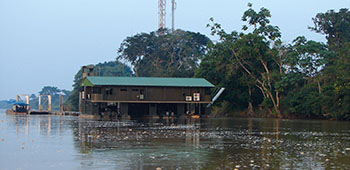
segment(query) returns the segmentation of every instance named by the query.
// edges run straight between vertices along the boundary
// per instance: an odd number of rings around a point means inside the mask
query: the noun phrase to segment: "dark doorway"
[[[137,103],[133,104],[128,104],[128,112],[130,116],[134,118],[148,116],[149,114],[149,104]]]
[[[177,104],[158,104],[157,111],[158,115],[161,116],[176,116],[177,114]]]

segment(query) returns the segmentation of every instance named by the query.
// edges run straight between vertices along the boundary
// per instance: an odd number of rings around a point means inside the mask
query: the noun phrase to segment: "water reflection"
[[[0,142],[0,164],[5,165],[5,169],[62,169],[155,169],[159,167],[163,169],[293,169],[350,169],[350,126],[348,122],[287,120],[273,119],[143,119],[126,121],[118,120],[99,120],[81,119],[77,117],[53,116],[17,116],[0,114],[0,138],[5,140]],[[20,166],[17,162],[21,162]]]
[[[36,133],[40,136],[45,135],[43,136],[50,137],[51,135],[51,131],[53,130],[55,134],[61,135],[63,128],[63,119],[67,119],[59,116],[53,116],[54,118],[53,122],[52,120],[52,116],[48,115],[42,116],[37,116],[15,115],[6,115],[7,125],[7,127],[15,127],[17,136],[18,135],[23,133],[26,135],[32,135],[34,134],[30,132],[34,132]],[[70,129],[70,127],[66,125],[65,130]]]

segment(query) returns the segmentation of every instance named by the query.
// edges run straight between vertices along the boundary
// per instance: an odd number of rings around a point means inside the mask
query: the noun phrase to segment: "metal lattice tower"
[[[158,11],[159,17],[159,22],[158,29],[165,29],[166,25],[166,0],[158,0],[158,4],[159,12]]]
[[[175,14],[176,4],[175,0],[172,0],[172,32],[176,31],[175,30]]]

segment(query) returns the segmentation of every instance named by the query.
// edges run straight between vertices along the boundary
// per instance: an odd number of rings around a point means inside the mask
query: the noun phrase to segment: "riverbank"
[[[249,113],[248,109],[235,110],[233,109],[227,109],[226,107],[214,106],[212,108],[212,113],[207,117],[216,118],[279,118],[276,114],[271,111],[271,109],[253,108],[253,113]],[[332,118],[330,114],[319,116],[301,115],[293,114],[289,114],[283,111],[281,113],[283,119],[288,119],[295,120],[293,119],[310,120],[333,120],[344,121],[348,121],[350,120],[338,119],[333,117]]]

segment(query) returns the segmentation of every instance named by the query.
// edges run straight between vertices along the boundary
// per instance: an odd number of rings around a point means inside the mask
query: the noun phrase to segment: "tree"
[[[269,108],[273,108],[278,117],[281,117],[279,105],[280,99],[280,88],[275,88],[284,73],[282,59],[284,56],[284,50],[282,50],[281,42],[279,39],[281,35],[277,26],[270,25],[269,19],[271,15],[268,9],[262,8],[257,12],[252,8],[252,4],[248,4],[248,10],[244,12],[242,20],[247,22],[248,25],[244,25],[242,29],[245,32],[239,33],[235,31],[227,33],[222,29],[220,24],[213,22],[215,21],[211,18],[211,24],[207,24],[211,29],[213,35],[219,36],[220,40],[209,48],[208,53],[202,61],[200,69],[197,72],[198,75],[205,75],[202,73],[213,71],[217,73],[216,76],[222,74],[226,76],[222,79],[220,75],[215,78],[224,83],[225,87],[230,86],[227,91],[231,93],[239,90],[245,96],[245,105],[248,106],[248,113],[252,113],[252,104],[254,101],[252,95],[257,96],[255,90],[256,89],[261,92],[260,95],[263,96],[264,100],[263,104]],[[253,27],[251,32],[245,33],[249,30],[249,27]],[[234,79],[235,82],[227,80],[228,79]],[[215,67],[209,65],[213,63]],[[216,63],[215,60],[221,61]]]
[[[211,26],[212,34],[218,35],[222,41],[233,41],[232,45],[228,47],[231,51],[230,58],[245,74],[246,76],[247,86],[249,83],[249,95],[251,92],[251,86],[252,84],[260,90],[265,100],[265,104],[271,103],[274,110],[278,117],[281,117],[279,105],[280,99],[280,92],[278,88],[275,88],[275,84],[279,81],[283,73],[282,65],[279,65],[281,57],[277,49],[273,49],[269,47],[280,42],[279,38],[281,35],[277,26],[268,25],[270,24],[269,18],[271,17],[270,11],[262,7],[258,13],[252,8],[252,4],[248,4],[249,9],[243,13],[242,21],[247,21],[248,25],[244,25],[242,29],[243,31],[247,31],[253,25],[253,31],[247,34],[243,33],[238,34],[234,33],[228,34],[221,28],[220,24],[214,23]],[[238,35],[233,38],[232,35]]]
[[[59,110],[59,96],[62,95],[64,101],[67,100],[71,92],[72,91],[56,88],[58,87],[50,86],[45,86],[39,91],[39,95],[51,95],[51,98],[52,110]],[[29,98],[29,102],[32,109],[38,109],[39,99],[39,97],[34,94],[31,94]],[[47,102],[47,98],[42,98],[42,105],[46,99],[46,102]]]
[[[328,46],[322,43],[313,41],[312,40],[308,41],[305,37],[299,35],[288,48],[287,56],[285,59],[285,65],[289,73],[293,72],[294,73],[300,73],[304,79],[311,81],[316,80],[318,87],[319,94],[322,90],[320,82],[322,70],[326,67],[333,58],[334,56],[332,52],[328,50]]]
[[[130,67],[118,61],[108,61],[110,62],[99,63],[95,65],[95,69],[96,71],[98,76],[131,76],[133,75],[131,70]],[[79,106],[79,93],[81,89],[80,85],[82,81],[82,69],[81,69],[75,74],[74,79],[73,90],[69,96],[65,103],[66,107],[70,110],[77,111]]]
[[[44,88],[38,93],[41,95],[49,95],[53,96],[58,95],[60,94],[61,90],[56,87],[46,86],[42,87]]]
[[[119,54],[117,58],[128,61],[133,67],[136,76],[142,76],[146,77],[150,76],[161,77],[192,77],[194,74],[194,70],[198,67],[198,63],[201,56],[205,54],[206,45],[210,40],[205,36],[199,33],[189,32],[190,31],[176,30],[175,32],[171,32],[168,30],[162,30],[162,32],[141,33],[131,37],[127,37],[122,43],[118,51]]]
[[[293,44],[289,47],[287,64],[289,72],[288,74],[292,73],[301,75],[305,81],[302,86],[291,91],[283,100],[283,105],[289,113],[307,117],[328,118],[342,119],[349,120],[350,116],[349,107],[350,109],[350,75],[347,73],[350,68],[350,42],[350,12],[346,9],[340,9],[338,13],[333,10],[318,14],[313,19],[315,26],[309,28],[319,33],[326,35],[328,45],[313,41],[308,41],[303,37],[299,37],[293,41]]]
[[[327,112],[326,114],[339,119],[350,119],[350,114],[349,110],[350,106],[350,76],[349,72],[350,66],[350,11],[344,8],[336,12],[334,10],[330,10],[325,13],[321,13],[317,14],[315,18],[313,18],[314,23],[314,27],[310,27],[310,29],[319,33],[326,35],[327,42],[330,50],[334,51],[334,57],[330,59],[329,64],[325,66],[322,72],[322,78],[324,82],[328,82],[324,85],[327,89],[327,97],[331,99],[332,102],[327,104]]]
[[[251,102],[249,99],[247,87],[247,80],[244,79],[245,73],[241,71],[239,65],[233,60],[228,56],[232,56],[232,52],[229,47],[234,43],[234,40],[230,41],[226,39],[225,41],[221,41],[214,44],[210,43],[207,48],[207,53],[201,61],[199,69],[196,70],[195,77],[200,77],[205,78],[216,85],[218,87],[225,87],[226,90],[216,103],[220,103],[220,101],[226,101],[221,106],[223,111],[225,112],[228,110],[240,110],[248,107],[248,103],[258,101],[255,103],[260,103],[260,97],[256,97]],[[238,35],[232,35],[231,37],[227,36],[228,39],[233,38]]]
[[[339,51],[343,48],[344,48],[345,43],[350,42],[350,11],[348,11],[348,9],[343,8],[338,11],[340,12],[335,12],[334,10],[330,10],[325,13],[318,13],[315,18],[312,19],[314,23],[314,27],[308,27],[312,30],[318,33],[320,33],[326,35],[326,38],[330,49],[334,51]]]

